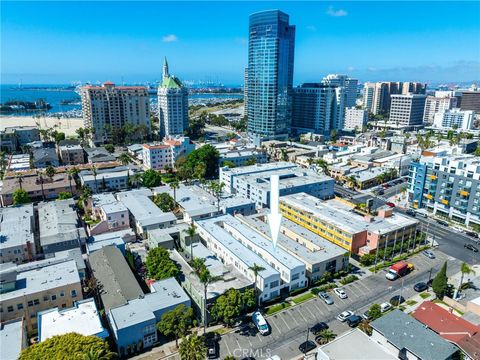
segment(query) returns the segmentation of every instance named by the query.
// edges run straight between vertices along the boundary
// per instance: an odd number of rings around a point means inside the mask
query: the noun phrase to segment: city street
[[[330,294],[334,300],[334,305],[327,305],[317,297],[304,303],[281,312],[267,318],[271,328],[271,334],[267,336],[261,336],[252,324],[223,336],[220,343],[220,359],[230,354],[238,358],[250,356],[259,359],[264,359],[277,354],[283,359],[290,359],[301,355],[298,346],[307,338],[307,328],[321,321],[328,323],[332,331],[338,335],[350,329],[348,325],[337,320],[336,316],[343,311],[351,310],[360,315],[369,308],[371,304],[385,302],[395,295],[401,295],[406,299],[416,294],[413,288],[414,284],[421,281],[428,281],[431,272],[432,278],[445,261],[448,260],[448,275],[458,272],[461,262],[435,250],[436,259],[430,259],[422,254],[417,254],[408,261],[414,264],[415,271],[401,279],[391,282],[385,278],[385,270],[347,285],[343,287],[348,295],[348,299],[340,299],[336,295]],[[310,332],[309,339],[314,341],[314,336]]]

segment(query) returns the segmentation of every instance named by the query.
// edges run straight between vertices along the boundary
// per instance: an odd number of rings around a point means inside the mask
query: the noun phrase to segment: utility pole
[[[307,343],[308,345],[309,332],[309,328],[307,325],[307,333],[305,345],[303,352],[304,356],[304,359],[306,355]]]
[[[431,279],[431,277],[433,269],[432,267],[429,272],[429,274],[428,283]]]

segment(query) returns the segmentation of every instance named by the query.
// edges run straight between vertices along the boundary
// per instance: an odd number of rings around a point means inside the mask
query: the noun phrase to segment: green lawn
[[[408,300],[407,302],[406,300],[406,304],[410,306],[414,305],[418,302],[414,300]]]
[[[423,299],[429,298],[431,295],[429,293],[425,292],[424,292],[420,294],[420,297]]]
[[[310,292],[307,293],[303,294],[292,299],[292,301],[296,304],[298,304],[308,300],[316,296]]]
[[[268,315],[272,315],[282,310],[290,307],[291,305],[288,303],[287,303],[284,302],[279,304],[273,305],[267,309],[266,314]]]

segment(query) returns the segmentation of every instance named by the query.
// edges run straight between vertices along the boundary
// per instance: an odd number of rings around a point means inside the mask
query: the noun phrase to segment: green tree
[[[219,183],[214,181],[211,181],[208,185],[208,187],[215,197],[216,197],[217,201],[217,211],[220,212],[220,201],[223,190],[223,189],[225,186],[226,185],[222,182]]]
[[[174,210],[175,208],[175,202],[173,198],[167,193],[161,193],[154,196],[153,201],[163,212],[169,212]]]
[[[223,163],[223,166],[228,166],[230,168],[234,168],[236,167],[235,163],[229,160],[225,160]]]
[[[193,151],[187,155],[185,161],[181,164],[183,172],[190,174],[197,174],[196,178],[201,178],[205,177],[210,178],[214,178],[218,176],[219,153],[217,149],[209,144]],[[204,166],[204,171],[199,171],[202,170]]]
[[[246,161],[245,161],[244,165],[247,166],[254,165],[258,162],[257,161],[256,157],[252,156],[251,158]]]
[[[380,305],[375,303],[376,304],[372,304],[368,311],[368,314],[371,321],[375,320],[381,317],[382,315],[381,309]]]
[[[189,329],[192,325],[193,317],[193,310],[191,307],[187,307],[182,303],[175,308],[163,314],[161,318],[160,322],[157,323],[157,328],[159,332],[168,337],[174,335],[175,337],[176,345],[178,348],[178,339],[181,337],[186,336]]]
[[[479,146],[475,149],[474,154],[474,155],[480,157],[480,146]]]
[[[206,349],[205,344],[203,338],[196,335],[195,333],[191,335],[183,338],[181,343],[179,349],[180,356],[182,360],[204,360],[206,356]]]
[[[193,238],[195,237],[196,233],[196,227],[194,223],[192,222],[191,224],[185,231],[189,237],[190,239],[190,259],[191,261],[194,259],[193,254]]]
[[[319,331],[321,332],[317,335],[321,337],[323,345],[335,339],[336,335],[332,331],[328,329],[323,329],[325,330]]]
[[[58,195],[58,200],[63,200],[72,198],[72,194],[69,192],[60,192]]]
[[[173,199],[176,206],[176,189],[180,188],[179,187],[179,181],[176,179],[169,183],[169,186],[173,191],[174,196]]]
[[[50,359],[66,360],[75,359],[79,360],[84,359],[87,354],[92,353],[102,354],[101,355],[100,359],[113,359],[117,355],[109,350],[108,344],[98,337],[94,336],[85,336],[75,333],[66,333],[68,334],[54,336],[40,343],[31,346],[23,350],[19,356],[19,360]]]
[[[155,187],[161,185],[161,175],[159,172],[152,169],[148,169],[150,170],[146,170],[143,174],[142,181],[143,186],[150,188]]]
[[[115,148],[113,144],[106,144],[104,145],[105,151],[106,149],[109,153],[113,153],[115,150]]]
[[[53,135],[54,140],[58,145],[58,143],[66,138],[65,133],[61,132],[54,131],[52,135]]]
[[[16,189],[13,193],[13,204],[16,205],[29,203],[32,201],[31,200],[27,192],[23,189]]]
[[[258,275],[261,271],[265,270],[265,268],[255,263],[248,269],[251,270],[254,274],[254,280],[255,298],[256,304],[254,305],[258,306],[258,302],[257,285],[257,281]]]
[[[461,270],[461,277],[459,285],[457,290],[455,293],[454,299],[455,299],[457,294],[462,288],[464,276],[470,274],[475,274],[475,272],[467,263],[463,262],[461,265],[460,272]]]
[[[45,173],[50,179],[51,181],[56,173],[56,171],[54,167],[50,165],[46,167]]]
[[[130,156],[126,153],[123,153],[119,155],[118,160],[121,164],[125,166],[129,164],[131,161],[131,160]]]
[[[447,263],[445,260],[445,262],[441,269],[437,274],[434,279],[432,283],[432,289],[435,293],[437,297],[441,300],[445,294],[447,290],[448,283],[448,279],[446,273],[447,267]]]
[[[104,349],[98,350],[90,349],[87,353],[83,355],[83,359],[86,360],[107,360],[116,359],[117,357],[115,353],[109,351]]]
[[[158,247],[149,250],[147,254],[146,263],[146,267],[148,275],[152,278],[156,280],[161,280],[169,278],[178,276],[179,270],[175,262],[170,259],[168,251],[164,248]]]
[[[235,319],[239,316],[244,307],[243,298],[241,292],[234,289],[230,289],[222,295],[217,298],[214,305],[211,309],[212,317],[217,320],[222,321],[228,326],[232,326],[235,321]]]

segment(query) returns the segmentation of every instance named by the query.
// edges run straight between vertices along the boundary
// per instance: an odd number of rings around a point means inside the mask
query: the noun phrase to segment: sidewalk
[[[154,347],[145,352],[132,357],[129,359],[136,360],[154,360],[161,359],[176,360],[180,360],[180,356],[178,352],[178,349],[175,344],[175,341],[172,341],[159,346]],[[212,332],[224,328],[224,325],[216,325],[207,328],[207,332]],[[203,327],[198,327],[196,331],[198,335],[203,335]],[[179,338],[179,346],[181,342]]]

